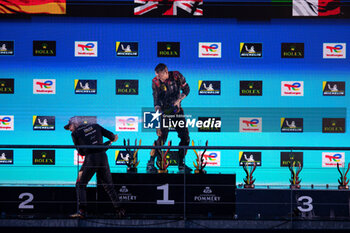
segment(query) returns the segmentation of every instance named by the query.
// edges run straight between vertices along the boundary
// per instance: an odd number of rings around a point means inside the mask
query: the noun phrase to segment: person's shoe
[[[192,169],[186,165],[184,163],[183,165],[179,165],[179,172],[177,173],[183,174],[184,173],[188,174],[192,172]]]
[[[80,219],[84,219],[86,216],[84,211],[82,210],[77,211],[79,212],[70,215],[70,218]]]
[[[157,173],[158,171],[158,170],[154,165],[154,161],[148,161],[146,171],[147,169],[147,173]]]
[[[125,217],[125,212],[126,212],[124,208],[116,208],[115,212],[116,210],[116,217],[120,219],[124,217]]]

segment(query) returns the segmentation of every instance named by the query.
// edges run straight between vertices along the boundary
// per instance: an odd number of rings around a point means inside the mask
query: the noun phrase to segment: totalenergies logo
[[[118,121],[122,124],[130,127],[135,125],[136,120],[134,119],[136,118],[128,118],[126,119],[118,119]]]
[[[89,43],[85,44],[78,44],[77,46],[83,50],[81,51],[92,51],[95,45],[92,43]]]
[[[325,158],[330,160],[328,161],[330,162],[340,162],[342,157],[342,155],[338,153],[339,154],[329,155],[325,155]]]
[[[332,46],[326,46],[326,49],[329,49],[332,54],[333,52],[336,53],[341,53],[343,48],[343,46],[339,44],[338,45]]]
[[[285,84],[283,85],[289,89],[287,90],[299,91],[299,89],[301,86],[302,85],[298,82],[296,82],[292,84]]]
[[[259,120],[257,119],[254,119],[250,120],[244,120],[242,121],[244,125],[245,123],[248,128],[249,126],[252,127],[257,127],[257,126],[259,122]]]
[[[221,42],[199,42],[199,47],[198,45],[199,51],[199,57],[202,58],[221,58]]]
[[[5,125],[9,125],[11,121],[11,118],[9,117],[4,117],[1,119],[0,117],[0,124]]]
[[[219,155],[215,152],[212,152],[208,154],[203,155],[205,156],[203,157],[207,160],[211,161],[215,161],[218,156]]]
[[[207,46],[209,45],[202,45],[202,48],[206,50],[206,52],[216,52],[219,46],[217,45],[219,44],[210,44],[212,45]]]
[[[138,117],[129,116],[126,116],[122,117],[116,117],[116,131],[132,131],[137,132],[138,130]]]
[[[37,81],[36,84],[40,86],[40,88],[43,88],[50,89],[53,83],[52,81],[48,80],[44,82]]]
[[[204,155],[203,156],[207,167],[210,166],[216,167],[220,166],[220,162],[221,152],[219,151],[206,151]],[[202,151],[201,151],[202,153],[204,152]]]

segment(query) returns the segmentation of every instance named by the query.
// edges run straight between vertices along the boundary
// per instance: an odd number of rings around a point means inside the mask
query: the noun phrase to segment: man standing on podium
[[[105,190],[109,196],[115,209],[116,217],[121,218],[125,216],[125,210],[119,205],[116,191],[114,187],[106,153],[106,149],[100,148],[77,148],[79,154],[85,156],[84,162],[78,174],[78,177],[76,182],[77,200],[78,198],[79,209],[77,213],[70,215],[71,218],[80,218],[82,219],[86,217],[87,202],[86,189],[88,183],[96,172],[98,179],[100,179]],[[118,140],[118,135],[113,134],[112,132],[104,128],[98,124],[83,124],[79,118],[80,117],[72,117],[64,128],[72,132],[71,135],[75,146],[84,145],[106,145],[103,141],[103,137],[107,137],[110,141],[107,141],[108,145]]]
[[[160,63],[155,68],[156,77],[152,81],[152,85],[155,111],[161,113],[161,118],[173,116],[170,120],[174,122],[178,122],[180,121],[187,122],[184,116],[184,112],[181,106],[181,101],[189,94],[190,90],[189,86],[186,81],[184,76],[179,71],[168,71],[167,65]],[[190,142],[188,127],[181,127],[177,123],[175,129],[176,130],[181,141],[180,140],[179,146],[188,146]],[[163,146],[167,140],[169,128],[165,128],[161,123],[161,127],[157,129],[157,134],[158,138],[153,145],[159,146]],[[189,173],[193,170],[184,164],[184,160],[187,150],[180,148],[178,162],[179,173]],[[160,154],[159,150],[152,150],[150,159],[147,164],[147,173],[156,173],[157,169],[154,165],[155,158],[161,155]]]

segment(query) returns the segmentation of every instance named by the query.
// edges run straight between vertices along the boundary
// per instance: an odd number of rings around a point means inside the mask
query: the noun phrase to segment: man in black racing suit
[[[84,162],[79,172],[76,184],[77,198],[79,205],[79,211],[76,213],[69,216],[72,218],[84,218],[86,214],[87,203],[86,192],[86,186],[95,173],[97,174],[97,179],[101,181],[104,188],[111,200],[115,209],[117,217],[123,217],[125,213],[125,210],[119,206],[117,194],[114,188],[107,157],[106,150],[104,149],[77,148],[79,154],[85,156]],[[117,141],[118,137],[98,124],[81,124],[81,120],[77,117],[72,117],[64,128],[72,132],[71,136],[75,145],[103,145],[103,136],[109,139],[110,143]]]
[[[181,101],[189,94],[190,90],[189,86],[186,81],[184,76],[179,71],[171,71],[169,72],[166,65],[160,62],[155,68],[156,77],[152,81],[152,85],[155,111],[162,113],[161,119],[165,117],[174,116],[173,118],[168,118],[172,121],[177,122],[181,121],[186,122],[184,115],[184,112],[181,106]],[[181,140],[179,144],[181,146],[188,146],[190,142],[188,127],[180,127],[178,123],[175,129],[178,134],[178,136]],[[165,144],[168,136],[169,128],[163,127],[161,120],[161,127],[157,129],[157,134],[158,138],[153,145],[161,146]],[[180,173],[189,173],[193,170],[184,164],[184,160],[187,150],[181,149],[179,150],[178,167]],[[154,165],[155,156],[156,157],[160,156],[160,150],[152,150],[150,159],[147,164],[147,173],[154,173],[158,171]]]

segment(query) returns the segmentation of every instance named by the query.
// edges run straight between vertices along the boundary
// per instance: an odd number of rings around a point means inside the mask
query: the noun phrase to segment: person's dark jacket
[[[174,102],[180,98],[181,96],[181,90],[183,95],[184,93],[187,97],[190,91],[189,85],[187,83],[185,78],[180,72],[176,71],[169,71],[169,78],[164,82],[163,82],[156,77],[152,80],[152,84],[154,103],[154,107],[159,106],[163,112],[167,109],[172,108],[174,107]]]
[[[103,136],[108,138],[108,139],[112,141],[115,139],[115,135],[110,131],[104,128],[98,124],[84,124],[79,126],[78,126],[71,135],[74,143],[74,145],[103,145]],[[106,150],[104,149],[94,149],[78,148],[78,153],[81,155],[85,155],[94,153],[103,152]]]

